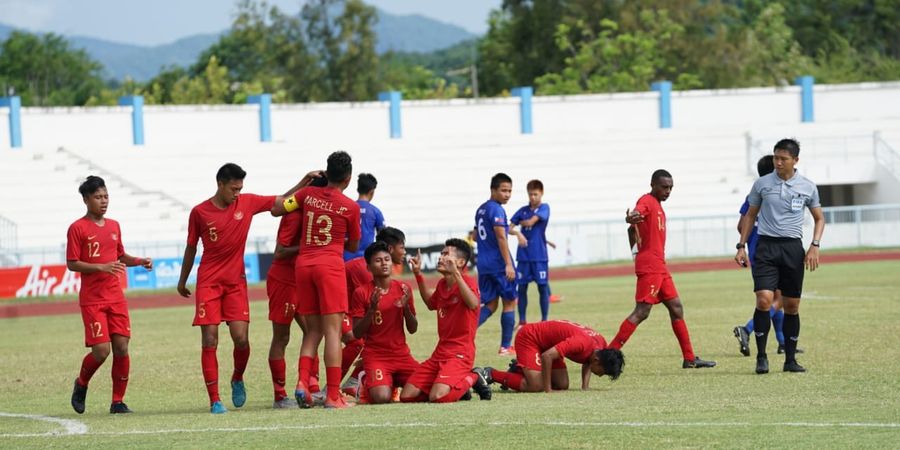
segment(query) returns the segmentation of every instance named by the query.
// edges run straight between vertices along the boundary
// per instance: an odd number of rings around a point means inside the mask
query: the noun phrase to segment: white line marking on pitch
[[[63,430],[56,430],[43,433],[22,433],[0,434],[0,437],[40,437],[59,436],[82,435],[88,433],[88,426],[80,421],[68,419],[63,419],[47,416],[40,415],[20,414],[0,412],[0,417],[20,418],[40,421],[52,423],[63,426]]]

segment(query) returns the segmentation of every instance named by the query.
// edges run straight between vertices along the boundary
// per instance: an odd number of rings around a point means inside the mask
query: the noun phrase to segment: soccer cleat
[[[511,347],[500,347],[498,353],[499,356],[515,356],[515,350],[513,346],[509,346]]]
[[[695,358],[693,361],[685,360],[683,362],[683,369],[694,368],[711,368],[716,366],[716,361],[711,361],[703,360],[699,357],[695,356]]]
[[[783,343],[778,345],[777,353],[780,354],[784,354],[785,350]],[[796,348],[795,351],[796,354],[800,354],[805,353],[803,349],[799,348]]]
[[[359,379],[351,376],[342,384],[340,388],[342,392],[348,395],[353,397],[357,397],[360,384]],[[361,372],[360,375],[365,372]]]
[[[483,377],[488,385],[492,384],[495,382],[492,376],[494,368],[488,367],[480,368],[476,367],[472,371]]]
[[[326,398],[324,405],[324,409],[341,409],[348,408],[354,406],[354,404],[346,402],[343,396],[341,396],[334,400]]]
[[[326,395],[325,391],[320,391],[311,394],[312,404],[312,406],[324,406]]]
[[[273,409],[297,409],[298,407],[296,401],[288,397],[285,397],[280,399],[273,402]]]
[[[756,366],[756,370],[755,370],[757,374],[765,374],[769,372],[769,368],[768,361],[766,356],[758,356]]]
[[[738,339],[740,347],[740,353],[745,356],[750,356],[751,352],[749,346],[749,334],[743,326],[736,326],[733,330],[734,336]]]
[[[551,294],[549,298],[550,303],[558,303],[562,301],[563,299],[563,297],[555,294]]]
[[[806,369],[795,361],[790,362],[785,362],[783,367],[783,371],[786,372],[801,373],[806,372]]]
[[[244,382],[241,380],[231,380],[232,396],[232,402],[235,407],[238,408],[242,407],[246,401],[246,392]]]
[[[86,395],[88,387],[86,386],[81,386],[76,378],[71,398],[71,404],[74,410],[79,414],[83,414],[85,410],[85,405]]]
[[[299,407],[303,409],[309,409],[312,405],[312,399],[310,394],[306,386],[303,382],[298,382],[298,383],[295,389],[295,398],[297,403]]]
[[[110,414],[126,414],[134,412],[129,409],[127,405],[123,402],[113,402],[110,407]]]
[[[212,402],[210,409],[210,413],[213,414],[224,414],[228,412],[228,411],[221,402],[222,401],[217,401],[213,403]]]
[[[489,369],[487,375],[485,369],[479,368],[475,368],[471,371],[478,376],[472,388],[481,400],[491,400],[492,395],[492,391],[487,380],[490,375]]]

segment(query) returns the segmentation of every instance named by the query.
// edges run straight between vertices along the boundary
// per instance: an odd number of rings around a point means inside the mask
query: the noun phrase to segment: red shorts
[[[322,264],[309,266],[298,266],[296,271],[297,297],[297,311],[303,315],[321,315],[339,313],[346,313],[348,309],[348,302],[346,273],[343,264]]]
[[[249,305],[246,282],[228,285],[220,284],[205,286],[198,286],[196,290],[196,309],[193,326],[206,325],[217,325],[222,322],[241,321],[249,322]]]
[[[641,274],[637,275],[637,281],[635,297],[637,303],[657,304],[661,301],[665,301],[673,299],[679,296],[671,276],[669,273],[652,273],[648,274]]]
[[[420,365],[409,353],[402,355],[396,355],[389,358],[373,358],[368,354],[363,360],[363,367],[365,371],[365,383],[368,388],[379,386],[399,387],[403,387]]]
[[[91,347],[98,344],[110,342],[112,333],[126,337],[130,337],[130,319],[126,301],[117,303],[105,304],[88,305],[80,307],[84,326],[85,338],[85,347]]]
[[[290,325],[294,319],[296,312],[296,288],[294,284],[281,281],[277,278],[267,278],[266,282],[267,294],[269,301],[269,320],[275,323],[285,325]]]
[[[542,371],[541,356],[542,352],[533,336],[527,332],[519,332],[516,336],[514,345],[516,351],[517,365],[523,368],[538,371]],[[552,369],[566,369],[564,358],[559,358],[553,361]]]
[[[424,393],[430,393],[431,389],[434,384],[445,384],[451,387],[451,389],[468,389],[470,386],[465,378],[470,375],[473,368],[473,363],[469,360],[454,358],[442,360],[436,360],[431,358],[421,363],[418,369],[408,378],[407,383],[414,386]]]

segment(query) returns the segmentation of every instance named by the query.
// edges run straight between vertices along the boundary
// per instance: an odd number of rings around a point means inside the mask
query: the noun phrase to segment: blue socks
[[[546,322],[548,319],[550,303],[550,293],[551,295],[549,284],[545,284],[543,285],[539,284],[537,285],[540,298],[541,320]],[[521,302],[521,293],[519,302]]]
[[[518,287],[518,307],[517,305],[519,319],[519,323],[526,323],[527,321],[526,315],[528,302],[527,298],[528,288],[528,284],[520,284]]]
[[[501,347],[507,348],[511,346],[513,332],[515,324],[515,311],[504,311],[501,315],[501,328],[502,332],[501,343]]]
[[[479,327],[484,323],[486,322],[488,318],[490,318],[493,313],[490,309],[485,306],[487,305],[482,304],[480,311],[480,313],[478,325]]]

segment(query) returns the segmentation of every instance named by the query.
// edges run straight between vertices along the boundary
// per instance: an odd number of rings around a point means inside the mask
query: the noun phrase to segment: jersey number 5
[[[322,215],[315,217],[313,212],[307,212],[306,244],[310,245],[314,243],[318,246],[325,246],[332,242],[332,237],[330,232],[332,227],[332,219],[326,215]],[[312,229],[314,221],[318,228],[316,235],[314,237]]]

